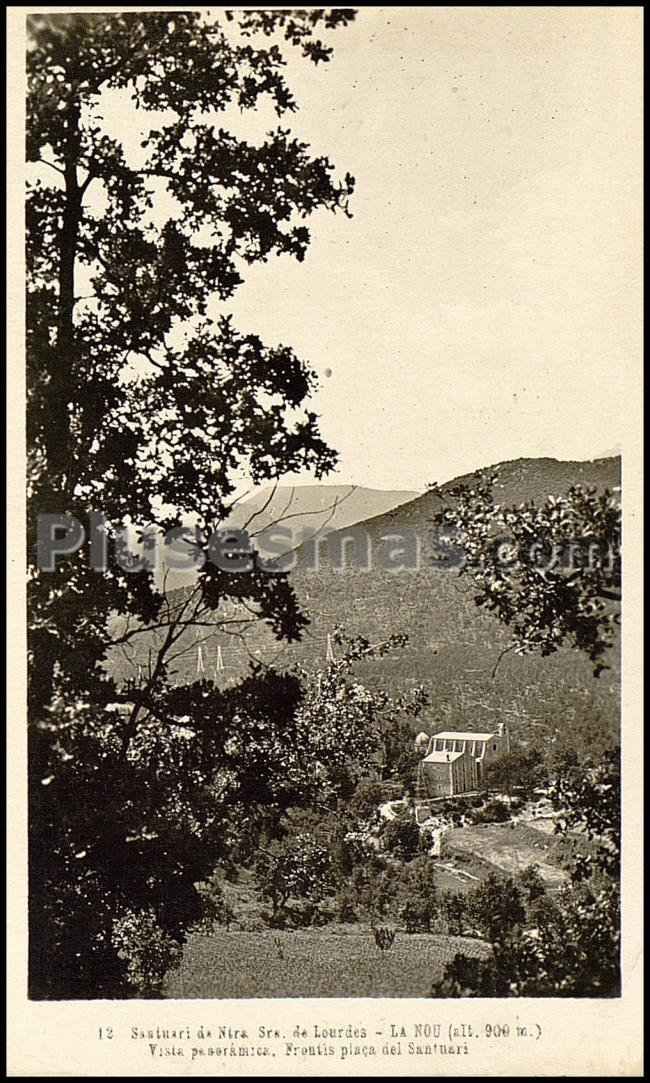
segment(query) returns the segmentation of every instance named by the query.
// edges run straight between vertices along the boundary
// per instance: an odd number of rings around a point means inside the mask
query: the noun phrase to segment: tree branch
[[[491,676],[493,680],[496,675],[497,671],[503,657],[508,653],[515,649],[517,645],[516,644],[512,644],[502,650],[497,659],[492,671]]]
[[[64,177],[66,174],[65,169],[58,166],[46,159],[41,156],[36,160],[48,166]]]

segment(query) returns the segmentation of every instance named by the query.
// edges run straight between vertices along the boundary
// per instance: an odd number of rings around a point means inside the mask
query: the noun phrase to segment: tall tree
[[[287,127],[279,126],[255,143],[236,138],[219,121],[229,107],[247,111],[268,100],[279,117],[297,110],[287,79],[281,40],[314,63],[330,60],[331,48],[318,37],[350,22],[349,9],[236,13],[142,12],[34,16],[29,19],[27,159],[39,165],[27,199],[27,334],[29,476],[30,824],[32,991],[37,995],[97,995],[111,909],[117,901],[149,907],[146,869],[151,866],[147,820],[157,815],[158,870],[167,862],[168,886],[202,872],[191,852],[192,810],[172,826],[187,785],[181,772],[187,751],[179,718],[200,720],[206,706],[194,687],[180,691],[175,715],[158,707],[174,654],[187,630],[218,625],[223,599],[234,597],[284,638],[297,637],[305,622],[285,577],[265,573],[253,555],[203,567],[196,587],[171,603],[148,568],[130,567],[120,539],[126,526],[167,531],[194,517],[202,551],[225,516],[242,475],[256,484],[305,467],[321,477],[337,462],[307,405],[316,375],[288,346],[268,346],[210,305],[231,298],[247,266],[285,254],[303,260],[311,237],[304,220],[319,208],[347,212],[354,178],[336,179],[329,159],[315,156]],[[108,651],[153,627],[158,633],[157,650],[138,689],[117,689],[105,670]],[[105,129],[102,114],[110,95],[118,95],[139,126],[151,115],[137,157]],[[69,529],[56,560],[44,560],[47,516],[66,516]],[[111,891],[98,858],[124,846],[125,873]],[[105,571],[95,571],[79,541],[78,522],[93,537]],[[107,801],[119,803],[120,815],[106,818]],[[126,711],[106,710],[115,701],[129,701]],[[115,614],[129,614],[130,624],[115,623]]]
[[[537,749],[533,748],[528,751],[521,749],[515,749],[488,763],[485,770],[485,781],[488,788],[504,790],[507,795],[511,796],[513,788],[521,788],[528,796],[535,787],[543,783],[545,776],[545,770],[541,754]]]

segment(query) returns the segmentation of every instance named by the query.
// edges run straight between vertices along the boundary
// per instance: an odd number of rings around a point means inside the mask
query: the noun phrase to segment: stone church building
[[[446,797],[479,790],[483,784],[483,773],[486,765],[510,751],[509,734],[506,725],[501,722],[493,732],[453,731],[442,731],[431,736],[421,732],[415,740],[416,748],[423,756],[418,771],[418,791],[422,797]]]

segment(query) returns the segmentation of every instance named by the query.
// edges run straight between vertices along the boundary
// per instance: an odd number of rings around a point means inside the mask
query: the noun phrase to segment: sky
[[[291,126],[315,148],[358,179],[351,220],[321,212],[310,219],[313,241],[304,265],[285,258],[254,268],[231,307],[239,323],[295,347],[319,372],[322,384],[316,403],[325,437],[341,452],[336,481],[380,487],[419,489],[483,465],[523,456],[590,459],[625,444],[629,399],[640,376],[640,25],[637,10],[605,8],[461,8],[361,9],[354,24],[333,34],[334,59],[317,68],[292,59],[289,71],[300,109]]]
[[[245,269],[245,282],[233,299],[213,310],[231,312],[239,329],[259,333],[267,344],[288,344],[318,372],[321,384],[312,405],[320,416],[323,435],[340,453],[340,465],[327,481],[380,488],[418,490],[477,468],[517,457],[593,458],[625,448],[630,432],[630,402],[640,384],[641,332],[641,29],[639,9],[596,7],[361,8],[354,23],[331,34],[333,61],[314,67],[286,44],[287,76],[300,110],[279,120],[269,106],[247,114],[215,114],[216,123],[245,138],[259,138],[280,123],[357,180],[351,219],[320,210],[307,221],[313,239],[304,264],[285,256]],[[104,100],[105,127],[124,140],[132,156],[143,155],[139,124],[124,124],[123,102]],[[304,473],[284,480],[307,484],[314,478]],[[163,197],[157,206],[162,222],[169,209]],[[158,116],[149,113],[142,122],[154,128]]]

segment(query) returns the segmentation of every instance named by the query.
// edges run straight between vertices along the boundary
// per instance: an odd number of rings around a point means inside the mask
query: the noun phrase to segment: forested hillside
[[[290,579],[310,621],[300,644],[279,645],[265,626],[252,624],[214,633],[202,641],[200,668],[220,684],[233,683],[255,661],[285,669],[297,663],[309,666],[325,663],[328,636],[337,626],[375,642],[397,632],[408,635],[408,647],[359,670],[363,680],[395,691],[423,684],[432,700],[423,720],[424,729],[457,724],[482,729],[498,719],[506,719],[517,734],[530,743],[557,729],[571,742],[577,740],[580,745],[606,746],[619,727],[619,658],[615,649],[608,660],[610,668],[595,680],[588,660],[568,648],[549,658],[506,656],[492,678],[494,664],[507,639],[502,627],[474,604],[472,587],[453,569],[440,568],[431,560],[431,519],[439,499],[429,493],[355,526],[356,556],[341,543],[349,531],[332,532],[319,548],[318,568],[310,543],[298,550]],[[550,459],[524,459],[496,465],[495,497],[500,503],[541,502],[549,495],[563,494],[573,484],[612,489],[620,484],[620,457],[583,462],[563,462]],[[395,572],[386,566],[386,556],[400,533],[404,538],[410,555],[414,536],[419,546],[418,566]],[[136,676],[135,664],[147,665],[147,648],[143,637],[130,663],[120,656],[112,660],[123,678]],[[177,660],[178,679],[197,673],[198,640],[185,641],[186,653]],[[366,536],[370,556],[369,567],[359,547]],[[351,567],[340,568],[340,553],[348,553]],[[472,479],[468,476],[449,482],[442,491]],[[215,673],[219,646],[224,669]]]

